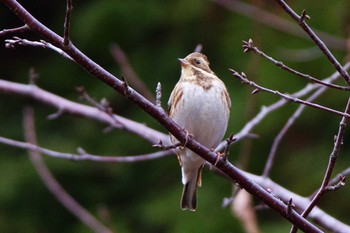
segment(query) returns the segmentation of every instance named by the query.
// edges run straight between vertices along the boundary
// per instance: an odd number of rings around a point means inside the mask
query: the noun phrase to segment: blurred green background
[[[232,98],[232,112],[227,134],[239,131],[263,106],[278,101],[277,97],[264,93],[250,95],[252,89],[243,85],[229,74],[228,67],[245,72],[249,78],[272,89],[292,93],[305,86],[307,82],[281,70],[265,60],[251,53],[244,54],[241,47],[242,41],[251,38],[262,50],[298,70],[322,79],[332,74],[334,70],[330,64],[310,41],[269,27],[253,19],[231,11],[211,1],[163,1],[157,0],[147,1],[88,0],[73,2],[74,8],[71,27],[71,39],[78,48],[110,72],[120,77],[121,71],[110,52],[111,45],[117,43],[124,50],[135,70],[152,92],[159,81],[163,86],[163,107],[179,77],[181,69],[176,58],[187,56],[200,42],[211,63],[211,67],[226,84]],[[232,188],[230,183],[205,169],[203,177],[203,187],[199,189],[199,208],[195,213],[180,211],[179,204],[181,191],[180,170],[175,155],[158,160],[128,164],[75,162],[45,157],[45,161],[62,186],[81,204],[96,216],[102,211],[108,211],[111,220],[102,219],[104,223],[117,232],[245,232],[228,208],[221,209],[222,198],[231,196]],[[25,151],[0,144],[0,232],[51,232],[92,232],[62,207],[46,188],[36,173]],[[58,151],[74,153],[78,146],[93,154],[110,155],[136,155],[155,151],[149,143],[127,132],[115,131],[106,134],[101,131],[107,126],[88,120],[65,115],[55,120],[47,120],[47,116],[57,110],[32,100],[0,93],[0,136],[23,141],[22,118],[22,106],[29,104],[35,107],[38,138],[40,145]],[[40,76],[37,83],[40,87],[74,101],[80,101],[74,87],[84,86],[90,95],[97,99],[108,98],[116,113],[166,133],[164,129],[154,120],[103,83],[89,75],[77,65],[48,50],[25,47],[4,49],[5,38],[1,38],[0,59],[0,79],[28,84],[28,70],[33,67]],[[271,178],[285,187],[301,195],[309,195],[320,185],[333,145],[333,137],[337,132],[340,117],[308,108],[282,141],[272,173]],[[254,131],[260,138],[252,140],[244,140],[231,146],[230,161],[250,172],[261,174],[273,140],[298,105],[288,104],[265,119]],[[298,13],[305,9],[311,17],[308,24],[319,30],[340,38],[346,38],[348,34],[350,1],[338,0],[326,6],[309,1],[294,1],[290,4]],[[54,31],[62,35],[66,1],[20,1],[33,15]],[[335,217],[349,224],[349,185],[323,198],[319,206]],[[257,211],[261,232],[285,232],[290,228],[290,224],[270,210]],[[347,101],[347,93],[330,90],[316,102],[342,111]],[[0,29],[22,26],[21,22],[1,3],[0,8]],[[273,1],[252,0],[246,2],[289,20],[285,12]],[[348,168],[350,163],[348,137],[348,132],[334,174]],[[347,51],[342,43],[343,49],[331,49],[342,64],[346,61]],[[23,37],[36,40],[41,39],[34,33],[24,33]]]

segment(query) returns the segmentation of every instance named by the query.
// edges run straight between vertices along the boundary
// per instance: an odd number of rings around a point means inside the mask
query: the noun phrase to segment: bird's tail
[[[184,184],[183,189],[181,201],[181,207],[184,211],[185,210],[195,211],[197,206],[197,185],[200,186],[201,186],[201,174],[202,166],[196,171],[196,175],[192,176],[192,177],[188,182]]]

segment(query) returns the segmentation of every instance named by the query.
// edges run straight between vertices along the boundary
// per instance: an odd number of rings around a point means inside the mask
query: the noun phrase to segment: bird
[[[214,72],[210,69],[208,58],[203,54],[198,52],[194,52],[183,58],[179,58],[181,66],[181,75],[170,96],[168,103],[168,112],[169,116],[175,123],[186,131],[188,136],[193,138],[206,147],[213,150],[218,146],[226,132],[230,113],[231,101],[226,87],[222,80],[218,78]],[[180,205],[181,209],[186,210],[195,211],[197,207],[197,186],[201,187],[201,175],[205,160],[194,152],[184,146],[176,148],[177,157],[181,167],[183,190]],[[177,139],[170,134],[170,139],[173,144],[178,143]]]

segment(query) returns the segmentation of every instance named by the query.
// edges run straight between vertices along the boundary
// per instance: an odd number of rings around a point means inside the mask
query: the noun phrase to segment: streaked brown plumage
[[[229,117],[231,102],[226,88],[224,84],[214,73],[209,67],[209,62],[206,56],[203,54],[195,52],[190,54],[184,59],[179,59],[181,64],[181,76],[179,81],[172,92],[168,103],[169,107],[169,115],[178,125],[186,130],[190,136],[208,148],[215,148],[221,141],[226,131]],[[181,201],[181,208],[194,211],[197,206],[197,200],[196,195],[197,185],[201,187],[201,171],[205,163],[205,160],[187,148],[177,148],[177,155],[180,163],[182,172],[182,182],[184,186]],[[178,142],[172,135],[171,139],[173,143]]]

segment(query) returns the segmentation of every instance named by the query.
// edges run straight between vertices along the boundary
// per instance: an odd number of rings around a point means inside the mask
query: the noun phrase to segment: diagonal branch
[[[272,28],[303,39],[308,38],[300,27],[292,22],[281,17],[277,15],[271,13],[260,8],[243,1],[235,0],[211,0],[211,1],[228,9],[238,14],[246,16],[260,23]],[[333,36],[317,30],[313,30],[321,37],[330,48],[347,51],[346,39]]]
[[[240,80],[242,83],[253,87],[256,88],[251,94],[255,94],[260,91],[271,93],[291,102],[302,104],[317,109],[333,113],[342,116],[349,118],[350,118],[350,114],[335,110],[327,107],[300,99],[296,97],[281,93],[281,92],[263,87],[259,85],[254,82],[247,79],[244,73],[239,74],[238,72],[232,69],[229,70],[231,71],[233,76]]]
[[[100,222],[83,207],[71,196],[70,196],[58,182],[47,167],[41,157],[40,153],[36,151],[31,151],[29,152],[32,163],[41,179],[49,190],[62,205],[81,221],[94,231],[94,232],[99,233],[112,233],[112,231],[105,226]],[[29,107],[24,109],[23,126],[26,140],[32,144],[37,144],[34,123],[33,109]]]
[[[337,158],[339,154],[340,149],[343,142],[344,137],[345,129],[349,121],[349,118],[345,117],[344,116],[339,124],[338,132],[335,139],[334,146],[332,153],[330,155],[328,165],[321,185],[318,191],[307,208],[303,211],[302,216],[306,218],[324,194],[328,191],[327,188],[329,184],[331,176],[333,172]],[[350,113],[350,97],[346,106],[345,113]],[[294,224],[290,232],[293,233],[297,232],[297,228]]]
[[[230,163],[222,159],[217,162],[217,155],[212,151],[191,138],[188,140],[186,132],[167,116],[167,114],[142,96],[130,87],[127,89],[121,80],[116,78],[93,61],[80,51],[71,43],[67,46],[63,45],[61,37],[46,27],[35,18],[15,0],[2,0],[7,6],[11,10],[30,28],[37,32],[49,42],[63,50],[88,72],[95,77],[99,79],[123,95],[142,109],[155,119],[169,131],[179,142],[183,143],[187,142],[186,146],[212,164],[216,164],[216,167],[250,193],[257,197],[281,215],[305,231],[310,232],[323,232],[313,225],[294,211],[288,214],[287,213],[288,206],[273,196],[264,189],[248,178],[238,169]]]
[[[340,90],[346,91],[350,91],[350,87],[346,86],[342,86],[330,83],[324,82],[307,74],[302,73],[291,68],[285,65],[280,61],[275,60],[275,59],[270,56],[269,56],[257,48],[254,44],[251,38],[247,41],[243,41],[243,46],[244,52],[249,52],[251,51],[255,53],[268,60],[280,68],[298,76],[316,83],[318,83],[328,87]]]
[[[286,3],[282,0],[274,0],[299,24],[299,25],[309,36],[315,43],[325,55],[327,58],[338,72],[339,72],[346,82],[350,85],[350,77],[346,70],[345,70],[323,42],[316,34],[308,25],[305,20],[310,18],[306,14],[305,10],[302,12],[300,16]]]

